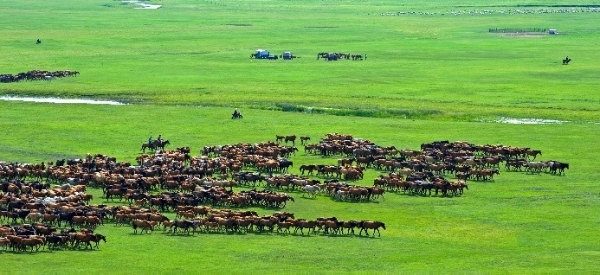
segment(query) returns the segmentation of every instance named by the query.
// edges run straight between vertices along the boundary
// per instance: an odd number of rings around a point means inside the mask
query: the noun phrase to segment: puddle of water
[[[158,9],[162,7],[162,5],[155,5],[145,4],[141,4],[135,9]]]
[[[84,104],[107,105],[128,105],[122,102],[112,101],[93,100],[87,99],[78,99],[56,98],[49,98],[27,97],[20,97],[4,96],[0,96],[0,100],[11,101],[19,101],[30,102],[47,103],[70,104]]]
[[[520,119],[514,118],[505,118],[503,117],[498,120],[494,121],[498,123],[517,124],[561,124],[569,122],[570,121],[554,120],[547,119],[527,118]]]
[[[136,8],[134,9],[158,9],[162,7],[162,5],[145,4],[143,3],[148,1],[140,0],[121,0],[121,3],[126,4],[137,4]]]

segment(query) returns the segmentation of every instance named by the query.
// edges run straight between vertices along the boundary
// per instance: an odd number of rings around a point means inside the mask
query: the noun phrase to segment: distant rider
[[[160,145],[161,147],[163,140],[162,139],[162,135],[158,135],[157,139],[159,147]]]
[[[236,108],[233,113],[232,115],[232,119],[235,118],[239,118],[241,115],[237,108]]]

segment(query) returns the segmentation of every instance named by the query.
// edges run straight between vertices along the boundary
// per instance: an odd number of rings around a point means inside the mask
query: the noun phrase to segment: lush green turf
[[[0,85],[0,91],[6,93],[46,95],[90,96],[156,103],[226,106],[233,105],[261,108],[285,108],[282,104],[348,109],[344,113],[360,108],[363,113],[403,117],[471,120],[500,116],[538,117],[573,120],[594,120],[600,101],[599,94],[590,92],[598,83],[596,72],[598,30],[590,27],[597,21],[597,13],[591,13],[455,16],[380,16],[382,12],[408,11],[473,10],[469,7],[423,6],[412,3],[396,6],[389,2],[378,4],[365,2],[281,1],[163,1],[164,8],[157,10],[135,10],[116,1],[98,0],[79,3],[64,0],[47,3],[37,0],[3,3],[1,21],[3,29],[0,67],[2,72],[13,73],[35,69],[58,70],[65,69],[81,71],[81,77],[49,83],[37,82]],[[488,28],[555,28],[567,34],[537,38],[509,37],[488,33]],[[289,49],[303,58],[291,62],[247,59],[256,48],[266,48],[277,54]],[[365,62],[325,62],[315,58],[317,52],[332,51],[368,54]],[[572,66],[560,66],[560,60],[568,54],[573,60]],[[32,43],[39,37],[44,41],[40,46]],[[513,1],[494,5],[517,4]]]
[[[108,154],[122,161],[133,161],[141,142],[159,133],[172,141],[173,147],[190,146],[196,156],[201,146],[273,140],[275,135],[309,135],[315,140],[329,132],[349,133],[385,145],[416,149],[421,143],[443,139],[529,147],[543,151],[541,158],[567,161],[572,165],[566,176],[536,175],[503,171],[494,182],[474,182],[461,198],[415,197],[402,194],[386,194],[386,199],[373,203],[343,203],[321,196],[313,200],[294,193],[297,200],[285,208],[300,217],[336,216],[342,219],[375,219],[385,221],[388,229],[378,238],[277,235],[271,234],[176,236],[159,233],[134,237],[130,228],[107,225],[97,229],[109,237],[96,252],[65,251],[1,255],[0,267],[15,274],[47,273],[52,274],[148,273],[153,274],[182,272],[221,274],[355,273],[359,274],[442,273],[592,273],[598,270],[599,241],[596,237],[600,191],[596,184],[600,176],[596,166],[600,108],[596,74],[598,13],[453,16],[432,15],[380,16],[383,12],[465,10],[494,6],[508,10],[524,2],[438,1],[397,3],[393,1],[214,1],[164,0],[160,10],[136,10],[111,0],[69,1],[25,0],[0,4],[0,22],[4,29],[0,41],[0,73],[14,73],[36,69],[81,71],[78,77],[46,82],[0,83],[0,94],[84,97],[124,100],[132,105],[116,106],[37,104],[0,101],[0,126],[4,133],[0,146],[0,160],[29,162],[50,161],[92,153]],[[556,28],[569,34],[543,37],[508,37],[487,33],[490,28]],[[559,125],[516,125],[476,122],[500,117],[543,118],[578,121]],[[247,56],[259,47],[278,53],[288,49],[303,57],[292,62],[251,60]],[[339,51],[368,54],[368,60],[328,62],[314,58],[320,51]],[[302,163],[332,163],[336,160],[303,154],[301,147],[292,172]],[[323,111],[344,116],[275,111],[303,109],[297,106],[334,108]],[[233,106],[241,107],[245,118],[236,122],[228,119]],[[370,170],[359,184],[370,185],[379,172]],[[568,54],[574,61],[566,67],[558,63]],[[98,189],[94,203],[103,203]],[[256,209],[262,214],[272,213],[272,209]],[[548,4],[544,1],[530,1],[525,4]],[[33,44],[39,36],[43,44]],[[563,4],[582,4],[572,0]]]

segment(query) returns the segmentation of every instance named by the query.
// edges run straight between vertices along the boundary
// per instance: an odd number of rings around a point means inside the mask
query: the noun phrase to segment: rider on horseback
[[[241,117],[241,113],[239,112],[237,108],[236,108],[233,113],[232,115],[232,119],[239,118]]]
[[[157,138],[158,146],[161,146],[163,142],[162,137],[163,136],[159,134]]]

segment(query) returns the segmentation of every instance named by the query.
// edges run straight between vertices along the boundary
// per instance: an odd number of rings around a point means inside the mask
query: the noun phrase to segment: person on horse
[[[162,139],[162,135],[159,134],[157,138],[158,144],[158,146],[161,146],[163,141]]]
[[[239,112],[237,108],[236,108],[233,113],[232,115],[232,119],[239,118],[241,117],[241,113]]]

